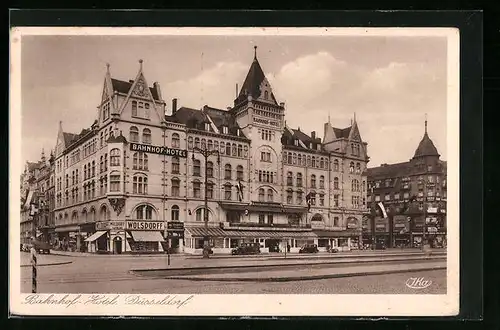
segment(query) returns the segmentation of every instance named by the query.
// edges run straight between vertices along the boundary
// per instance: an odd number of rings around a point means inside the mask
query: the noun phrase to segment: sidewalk
[[[348,265],[344,267],[330,268],[323,268],[311,270],[306,268],[289,270],[251,271],[236,273],[208,274],[190,275],[183,275],[165,276],[165,278],[182,280],[203,281],[232,281],[255,282],[278,282],[293,281],[314,280],[357,276],[380,275],[398,273],[406,273],[446,269],[446,262],[440,261],[417,264],[369,265]]]
[[[69,260],[67,261],[61,261],[60,258],[54,257],[50,255],[38,254],[37,257],[37,266],[49,266],[64,265],[72,263],[73,262]],[[21,256],[20,261],[21,267],[31,267],[31,254],[26,252],[21,252]]]
[[[143,254],[133,254],[129,253],[119,254],[102,254],[83,252],[59,251],[61,250],[51,250],[52,255],[64,256],[79,257],[111,257],[115,258],[126,257],[166,257],[169,255],[165,253]],[[174,254],[170,254],[170,257],[182,257],[188,255],[183,253],[178,253]]]

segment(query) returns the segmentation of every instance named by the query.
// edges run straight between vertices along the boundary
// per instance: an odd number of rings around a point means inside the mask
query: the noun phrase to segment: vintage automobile
[[[315,253],[319,252],[318,248],[316,244],[307,244],[303,246],[302,246],[300,250],[299,249],[299,253]]]
[[[232,255],[241,255],[254,254],[258,254],[261,252],[260,249],[260,244],[258,243],[242,243],[241,245],[231,251]]]
[[[50,250],[51,248],[50,244],[42,241],[37,240],[33,240],[32,242],[33,246],[38,253],[50,254]]]

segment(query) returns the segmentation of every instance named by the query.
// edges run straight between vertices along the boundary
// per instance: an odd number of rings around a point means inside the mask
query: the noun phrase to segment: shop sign
[[[436,207],[429,207],[427,213],[438,213],[438,208]]]
[[[353,229],[358,228],[358,220],[355,218],[349,218],[347,221],[347,228],[349,229]]]
[[[157,146],[134,143],[130,143],[130,150],[133,151],[140,151],[144,152],[157,154],[169,156],[176,156],[184,158],[188,157],[187,156],[187,150],[184,150],[171,148],[164,146]]]
[[[184,223],[182,222],[174,221],[171,221],[167,222],[167,230],[170,231],[184,231]]]
[[[163,231],[164,229],[164,222],[158,221],[127,221],[126,224],[126,229],[129,230],[140,230],[159,231]]]
[[[125,225],[125,222],[123,221],[107,221],[103,222],[97,222],[95,226],[97,231],[102,230],[120,230],[124,229]]]
[[[325,225],[323,221],[311,221],[311,228],[314,229],[318,229],[325,228]]]
[[[184,232],[182,231],[183,232],[177,231],[167,231],[167,237],[171,238],[175,238],[184,239]]]
[[[438,228],[436,227],[428,227],[427,230],[429,233],[436,233],[438,232]]]

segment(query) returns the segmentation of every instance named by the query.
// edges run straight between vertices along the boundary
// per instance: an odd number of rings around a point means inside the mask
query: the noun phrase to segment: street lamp
[[[195,159],[194,152],[198,152],[203,156],[205,161],[204,170],[205,175],[204,184],[204,218],[205,228],[206,232],[204,237],[203,258],[209,258],[210,251],[208,229],[208,193],[207,195],[208,189],[208,178],[207,174],[208,160],[209,156],[213,155],[217,155],[217,164],[220,165],[220,154],[218,150],[202,149],[194,146],[192,156],[193,164]]]

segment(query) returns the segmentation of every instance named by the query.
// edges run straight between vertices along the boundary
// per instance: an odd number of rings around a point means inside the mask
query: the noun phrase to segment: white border
[[[72,27],[21,27],[11,29],[10,78],[10,178],[9,182],[10,210],[9,224],[10,260],[10,313],[18,315],[93,315],[110,316],[114,315],[147,316],[187,315],[204,316],[396,316],[440,316],[457,315],[459,311],[459,49],[459,30],[454,28],[249,28],[152,28],[136,27],[132,28]],[[191,301],[179,310],[171,306],[126,306],[121,299],[119,305],[105,306],[74,305],[70,307],[63,305],[27,305],[21,303],[27,295],[20,293],[20,256],[19,248],[20,236],[19,216],[20,212],[20,175],[22,171],[20,143],[22,137],[21,130],[21,37],[29,35],[187,35],[228,35],[236,36],[260,36],[269,35],[292,36],[391,36],[440,36],[448,38],[448,56],[447,135],[448,171],[447,175],[448,185],[447,220],[448,236],[447,275],[447,294],[439,295],[281,295],[195,295]],[[150,298],[163,299],[166,295],[141,295]],[[176,295],[180,298],[189,295]],[[90,295],[81,295],[83,299]]]

